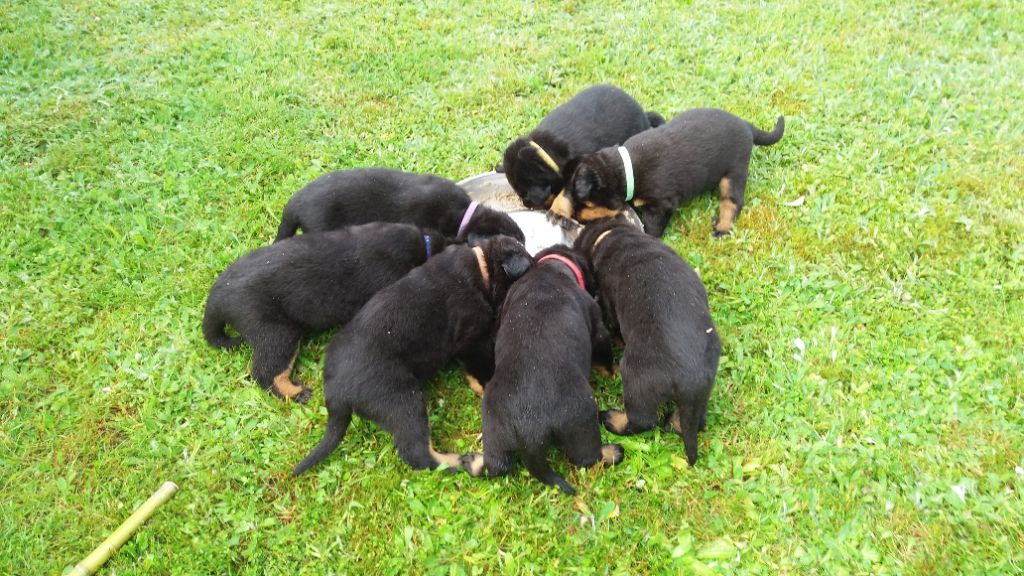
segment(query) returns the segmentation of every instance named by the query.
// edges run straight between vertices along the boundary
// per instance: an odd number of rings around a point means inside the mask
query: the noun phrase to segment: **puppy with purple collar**
[[[506,214],[472,202],[465,190],[449,180],[432,175],[411,173],[382,168],[363,168],[328,173],[318,178],[293,195],[285,207],[275,242],[291,237],[301,228],[304,233],[332,230],[346,226],[371,222],[388,222],[405,223],[437,230],[452,241],[462,242],[502,235],[510,236],[522,242],[526,239],[517,224]]]
[[[623,459],[623,448],[615,444],[602,444],[597,406],[589,382],[592,364],[611,372],[613,361],[610,336],[602,322],[600,310],[591,293],[594,283],[585,259],[569,248],[558,246],[539,252],[535,266],[511,288],[500,312],[494,350],[495,360],[494,375],[484,388],[482,404],[483,454],[467,454],[461,464],[473,475],[501,476],[513,471],[517,455],[532,475],[540,481],[571,495],[576,490],[548,464],[548,449],[554,445],[564,451],[573,465],[586,468],[600,461],[611,466]]]

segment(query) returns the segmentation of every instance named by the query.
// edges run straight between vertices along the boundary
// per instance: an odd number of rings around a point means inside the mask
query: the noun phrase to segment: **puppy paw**
[[[312,395],[312,391],[310,388],[300,385],[301,391],[290,399],[293,401],[303,405],[307,404]]]
[[[604,378],[612,379],[616,376],[617,372],[616,368],[613,366],[610,367],[601,365],[595,365],[593,369],[595,373]]]
[[[624,450],[622,446],[618,444],[604,444],[601,449],[601,460],[604,464],[609,466],[618,464],[624,459]]]
[[[714,217],[712,223],[712,233],[713,237],[717,238],[721,238],[727,236],[731,234],[731,228],[723,230],[719,230],[719,217]]]
[[[607,410],[599,413],[599,418],[606,429],[614,434],[621,435],[625,434],[625,431],[628,424],[628,419],[625,412],[618,410]]]
[[[484,471],[484,458],[482,454],[478,453],[469,453],[460,457],[460,466],[472,476],[477,477],[482,475]]]
[[[572,230],[576,227],[576,223],[571,219],[549,210],[546,215],[549,222],[553,224],[557,225],[566,230]]]

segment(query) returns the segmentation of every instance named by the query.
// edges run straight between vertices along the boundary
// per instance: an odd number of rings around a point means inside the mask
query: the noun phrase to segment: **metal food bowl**
[[[570,230],[548,221],[545,210],[532,210],[525,207],[502,173],[491,171],[466,178],[457,184],[469,193],[470,198],[490,208],[508,213],[521,229],[526,239],[525,246],[528,252],[533,255],[550,246],[557,244],[571,246],[584,226],[578,222],[573,221],[575,225]],[[643,226],[637,215],[631,208],[627,207],[624,212],[626,219],[642,230]]]

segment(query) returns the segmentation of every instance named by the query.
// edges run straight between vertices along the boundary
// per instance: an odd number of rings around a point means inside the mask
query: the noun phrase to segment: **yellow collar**
[[[536,150],[538,155],[545,164],[553,170],[556,174],[561,175],[561,170],[548,153],[537,143],[531,140],[528,144]]]
[[[604,240],[609,234],[615,230],[614,228],[607,230],[600,234],[597,238],[592,246],[591,253],[592,255],[596,251],[598,244]]]

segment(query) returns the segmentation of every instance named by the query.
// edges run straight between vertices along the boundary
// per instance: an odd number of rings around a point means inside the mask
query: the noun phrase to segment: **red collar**
[[[574,274],[581,289],[586,290],[582,273],[579,267],[570,259],[558,254],[549,254],[537,260],[537,265],[546,260],[556,260],[568,266]]]

